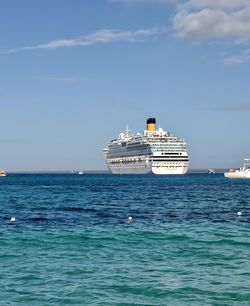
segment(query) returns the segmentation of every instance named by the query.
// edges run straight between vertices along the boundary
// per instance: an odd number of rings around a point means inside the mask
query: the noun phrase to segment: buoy
[[[128,219],[128,221],[132,221],[133,220],[132,216],[129,216]]]
[[[16,218],[15,217],[11,217],[10,221],[13,222],[17,221],[16,220]]]
[[[238,213],[237,211],[237,215],[240,216],[243,214],[239,211]]]

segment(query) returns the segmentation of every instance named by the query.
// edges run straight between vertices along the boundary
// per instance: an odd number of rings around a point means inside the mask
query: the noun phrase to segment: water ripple
[[[1,247],[0,252],[1,286],[0,299],[2,305],[145,305],[249,305],[250,269],[250,232],[249,228],[250,216],[250,181],[228,181],[221,175],[190,175],[177,177],[89,175],[80,176],[70,175],[10,175],[0,181],[0,237]],[[16,222],[10,222],[12,216],[16,216]],[[132,215],[132,221],[127,219]]]

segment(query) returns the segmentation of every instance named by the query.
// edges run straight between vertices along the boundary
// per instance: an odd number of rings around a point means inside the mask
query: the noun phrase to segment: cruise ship
[[[156,118],[148,118],[147,123],[146,130],[142,133],[133,134],[127,129],[123,132],[119,134],[118,138],[111,140],[107,147],[103,150],[105,155],[107,167],[112,174],[161,174],[165,175],[176,174],[184,174],[188,171],[189,160],[187,152],[185,140],[181,138],[177,138],[161,128],[157,129],[156,126]]]

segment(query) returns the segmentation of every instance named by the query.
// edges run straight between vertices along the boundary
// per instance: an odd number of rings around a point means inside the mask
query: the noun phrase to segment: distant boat
[[[229,171],[224,173],[224,175],[226,178],[239,179],[250,179],[250,158],[248,158],[244,159],[245,162],[243,166],[239,169],[230,169]]]
[[[78,173],[79,175],[83,175],[85,173],[83,171],[79,171]]]
[[[208,169],[208,174],[212,175],[216,173],[215,172],[214,169]]]
[[[0,176],[6,176],[6,172],[4,170],[0,169]]]

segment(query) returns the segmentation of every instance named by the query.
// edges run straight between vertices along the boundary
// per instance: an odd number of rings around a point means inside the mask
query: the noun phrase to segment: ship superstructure
[[[188,168],[189,160],[186,148],[185,140],[174,136],[160,128],[156,130],[156,122],[155,118],[149,118],[147,121],[147,127],[143,134],[132,134],[127,128],[124,132],[119,134],[118,138],[112,140],[104,150],[107,166],[111,173],[116,174],[184,174],[187,172]]]

